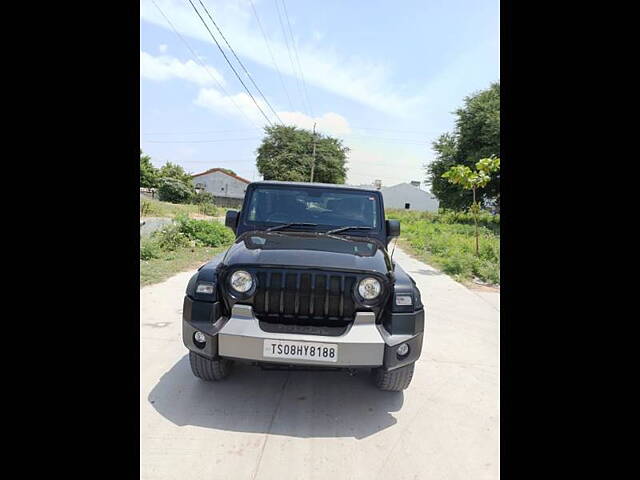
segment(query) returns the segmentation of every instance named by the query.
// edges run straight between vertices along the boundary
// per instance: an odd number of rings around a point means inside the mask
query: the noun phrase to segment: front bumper
[[[345,333],[339,336],[329,336],[302,334],[265,332],[260,328],[258,319],[254,316],[252,306],[235,304],[229,317],[220,317],[214,322],[192,322],[185,317],[183,324],[183,340],[186,347],[198,354],[208,358],[222,357],[264,363],[274,363],[294,365],[310,365],[332,367],[383,367],[389,371],[416,361],[420,355],[423,336],[422,332],[412,335],[392,335],[380,324],[376,324],[374,312],[357,312],[354,320]],[[264,340],[284,340],[333,344],[338,345],[338,361],[329,363],[311,360],[267,357],[263,355]],[[204,347],[200,348],[194,343],[193,335],[197,330],[205,334],[207,341]],[[398,357],[396,351],[401,343],[408,343],[410,348],[408,356]]]

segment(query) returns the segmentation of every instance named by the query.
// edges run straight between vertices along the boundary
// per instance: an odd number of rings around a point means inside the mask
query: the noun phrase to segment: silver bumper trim
[[[357,312],[354,321],[346,332],[340,336],[329,336],[283,333],[278,334],[262,331],[250,305],[236,305],[232,309],[231,315],[219,332],[219,355],[228,357],[279,363],[336,366],[379,366],[383,364],[385,342],[375,323],[375,314],[371,312]],[[264,357],[263,352],[264,340],[286,340],[338,344],[338,362],[325,362],[310,360]]]

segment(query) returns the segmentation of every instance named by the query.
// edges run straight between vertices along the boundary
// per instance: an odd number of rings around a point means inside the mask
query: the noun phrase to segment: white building
[[[381,183],[370,185],[358,185],[359,188],[376,188],[382,192],[385,208],[402,209],[420,211],[428,211],[437,212],[439,207],[439,202],[436,197],[429,192],[421,189],[419,181],[413,181],[409,183],[403,183],[388,187],[378,186]]]
[[[388,187],[381,187],[380,191],[382,192],[385,208],[404,209],[408,210],[437,212],[439,207],[439,203],[436,197],[429,192],[419,188],[419,181],[412,183],[403,183]],[[418,183],[417,187],[414,183]]]
[[[192,175],[192,181],[197,191],[205,191],[213,195],[216,205],[226,207],[239,208],[242,204],[247,187],[250,181],[236,175],[227,172],[220,168],[214,168],[198,174]]]

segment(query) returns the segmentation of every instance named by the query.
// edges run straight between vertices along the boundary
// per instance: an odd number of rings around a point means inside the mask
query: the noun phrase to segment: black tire
[[[385,391],[399,392],[407,388],[411,382],[413,376],[415,363],[410,364],[392,371],[386,371],[381,368],[373,369],[375,383],[378,389]]]
[[[221,381],[229,375],[231,366],[233,362],[227,359],[211,360],[190,351],[189,354],[190,365],[192,371],[195,376],[206,381]]]

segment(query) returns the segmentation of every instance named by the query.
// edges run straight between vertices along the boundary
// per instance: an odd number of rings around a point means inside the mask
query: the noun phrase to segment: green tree
[[[140,187],[147,188],[154,188],[158,186],[158,171],[151,162],[151,156],[143,154],[142,150],[140,150]]]
[[[441,207],[459,210],[467,208],[474,202],[471,190],[464,189],[461,185],[448,182],[442,175],[456,165],[465,165],[471,169],[481,159],[500,155],[500,83],[492,83],[489,88],[473,94],[465,98],[463,107],[455,111],[456,119],[454,132],[442,134],[432,145],[437,158],[426,167],[427,175],[426,183],[431,185],[432,192],[439,200]],[[483,187],[476,192],[478,202],[482,205],[488,200],[495,200],[498,207],[500,203],[500,177],[498,173]]]
[[[187,187],[192,188],[192,182],[191,175],[185,172],[185,170],[179,165],[168,162],[158,170],[158,174],[159,178],[169,178],[177,180],[185,184]]]
[[[491,180],[491,172],[499,171],[500,165],[500,158],[489,157],[480,160],[475,164],[476,169],[475,171],[464,165],[457,165],[453,166],[441,176],[451,184],[458,185],[464,189],[472,192],[472,198],[473,202],[470,209],[474,217],[476,244],[476,255],[479,255],[478,215],[480,211],[480,205],[477,199],[477,190],[486,186]]]
[[[166,177],[160,179],[158,191],[159,200],[174,203],[188,203],[192,200],[194,193],[193,187],[190,187],[183,182],[175,178]]]
[[[264,127],[266,135],[257,151],[257,166],[258,170],[265,180],[296,181],[310,182],[314,137],[311,131],[289,126]],[[349,149],[343,145],[341,140],[331,137],[316,133],[315,138],[316,151],[314,173],[314,182],[326,183],[343,184],[346,178],[346,156]]]

